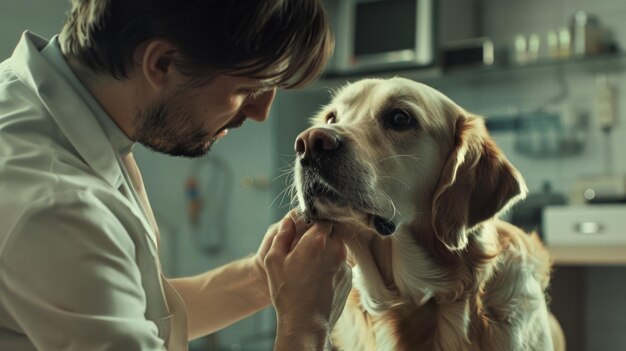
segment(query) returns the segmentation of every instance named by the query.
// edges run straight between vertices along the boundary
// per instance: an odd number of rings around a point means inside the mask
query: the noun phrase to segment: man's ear
[[[519,173],[506,158],[488,134],[482,118],[475,116],[460,115],[455,124],[455,146],[445,165],[432,203],[432,225],[436,235],[450,250],[461,250],[467,245],[469,234],[480,223],[493,217],[502,210],[525,197],[527,190],[526,184]]]
[[[178,72],[174,64],[175,55],[177,54],[176,47],[171,43],[164,40],[153,40],[148,42],[140,53],[141,70],[146,80],[151,86],[157,90],[161,90],[165,85],[174,83]]]

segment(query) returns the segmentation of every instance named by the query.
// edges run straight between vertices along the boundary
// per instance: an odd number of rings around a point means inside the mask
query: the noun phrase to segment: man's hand
[[[269,251],[275,236],[277,235],[280,228],[281,221],[287,219],[291,219],[296,225],[296,234],[292,244],[291,250],[292,249],[306,230],[310,228],[312,224],[297,220],[298,216],[296,210],[292,210],[285,215],[282,220],[273,224],[267,230],[260,246],[253,258],[253,264],[255,273],[262,277],[263,285],[260,289],[267,294],[267,302],[271,301],[269,290],[269,285],[267,279],[267,274],[265,268],[265,259]]]
[[[265,269],[265,259],[269,251],[275,236],[279,233],[280,221],[269,226],[256,254],[252,257],[255,274],[261,277],[262,285],[259,289],[266,295],[268,303],[271,301],[269,290],[269,286]],[[289,218],[296,218],[295,211],[292,210],[283,217],[283,220]]]
[[[270,246],[263,242],[259,256],[264,256],[264,266],[267,273],[270,295],[278,316],[277,350],[282,345],[287,346],[309,345],[317,349],[326,347],[331,330],[342,312],[352,283],[351,270],[346,262],[346,249],[344,244],[336,235],[332,236],[332,225],[328,223],[317,223],[309,225],[294,221],[288,214],[281,222],[277,229],[265,236]],[[303,343],[293,344],[300,336]]]

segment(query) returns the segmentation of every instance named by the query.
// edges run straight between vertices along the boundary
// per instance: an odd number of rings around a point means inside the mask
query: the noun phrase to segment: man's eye
[[[391,111],[385,115],[383,121],[386,128],[395,130],[400,131],[407,130],[417,126],[417,121],[410,115],[406,112],[400,109],[396,109]]]

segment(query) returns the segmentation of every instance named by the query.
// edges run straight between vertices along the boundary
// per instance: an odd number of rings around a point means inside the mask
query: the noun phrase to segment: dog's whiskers
[[[406,190],[410,190],[410,186],[400,179],[395,177],[383,175],[380,175],[379,178],[389,178],[397,181],[403,185],[408,189]]]
[[[295,158],[297,156],[296,153],[287,154],[281,153],[277,153],[278,156],[284,157]]]
[[[375,190],[386,200],[387,200],[390,207],[392,211],[392,215],[390,219],[391,220],[392,220],[396,217],[396,213],[397,214],[401,215],[402,214],[398,211],[392,198],[382,189],[380,187],[374,186],[374,190]],[[381,212],[384,212],[384,209],[380,208]]]
[[[294,179],[295,175],[295,169],[293,165],[295,161],[288,164],[282,169],[280,174],[271,181],[274,182],[281,178],[285,177],[285,183],[288,186],[278,194],[273,200],[268,207],[272,207],[276,201],[280,196],[281,200],[278,207],[282,209],[284,200],[289,192],[290,198],[290,202],[293,202],[293,200],[291,192],[293,191],[292,188],[295,187],[295,183]]]
[[[375,162],[377,163],[374,164],[378,164],[384,161],[385,161],[396,158],[405,157],[410,158],[417,162],[421,161],[420,160],[419,158],[413,155],[407,154],[400,154],[396,155],[392,155],[381,159]]]
[[[284,171],[273,179],[272,178],[272,182],[276,181],[281,178],[286,177],[287,177],[295,172],[294,171],[293,169],[289,170]]]
[[[273,200],[269,206],[272,207],[278,198],[281,197],[281,200],[278,206],[279,208],[283,208],[283,203],[286,196],[289,195],[290,203],[293,204],[294,202],[294,194],[296,190],[295,177],[295,171],[290,171],[282,175],[286,177],[285,183],[288,185],[280,192]]]
[[[363,197],[361,193],[359,192],[358,194],[360,202],[360,204],[365,204],[364,198]]]
[[[268,207],[269,208],[271,208],[279,197],[282,195],[281,201],[278,206],[280,207],[278,208],[282,207],[282,203],[286,195],[290,188],[288,187],[284,189],[273,199],[273,200]]]
[[[290,194],[289,192],[290,198],[290,202],[293,208],[297,206],[297,187],[295,181],[291,183],[290,190]]]

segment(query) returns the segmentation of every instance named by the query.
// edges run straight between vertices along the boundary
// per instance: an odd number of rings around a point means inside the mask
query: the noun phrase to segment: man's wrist
[[[255,296],[258,301],[260,305],[267,306],[271,305],[271,300],[269,292],[269,287],[267,278],[265,270],[255,255],[253,255],[244,259],[244,263],[247,267],[249,274],[249,283],[251,288],[256,292]]]

